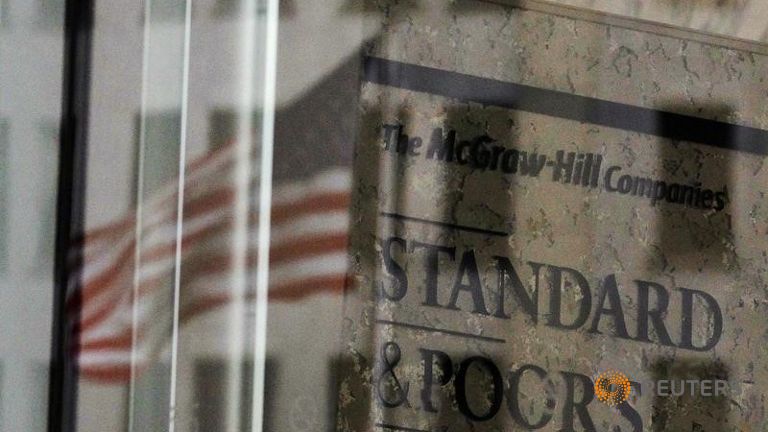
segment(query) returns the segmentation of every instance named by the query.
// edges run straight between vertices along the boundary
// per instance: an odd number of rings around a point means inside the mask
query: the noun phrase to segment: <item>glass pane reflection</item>
[[[279,15],[270,2],[149,2],[147,6],[97,4],[88,196],[88,232],[82,338],[79,430],[249,430],[253,421],[268,431],[343,430],[726,430],[764,427],[760,386],[766,379],[762,345],[765,273],[766,108],[764,26],[743,11],[765,18],[756,3],[686,5],[563,1],[282,1]],[[280,25],[276,87],[267,87],[268,25]],[[265,334],[259,333],[258,284],[267,249],[269,297]],[[658,389],[683,379],[699,382],[696,392],[668,396]],[[621,390],[603,388],[601,377],[610,375]],[[707,394],[703,385],[724,386],[726,394]]]

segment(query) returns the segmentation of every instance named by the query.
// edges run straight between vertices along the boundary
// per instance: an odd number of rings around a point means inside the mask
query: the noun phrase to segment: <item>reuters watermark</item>
[[[681,397],[687,395],[693,397],[718,397],[726,395],[728,388],[728,381],[719,379],[663,379],[651,382],[652,392],[657,397]],[[632,392],[632,382],[626,374],[610,370],[599,374],[594,379],[594,392],[598,400],[610,406],[620,405],[628,400]]]
[[[654,386],[654,394],[663,397],[690,395],[690,396],[713,397],[725,396],[728,388],[728,382],[724,380],[711,380],[689,379],[687,380],[657,380]]]
[[[612,371],[608,371],[597,376],[594,381],[594,388],[596,397],[602,402],[612,406],[620,404],[626,401],[629,397],[631,393],[631,384],[629,378],[625,375],[619,372]]]

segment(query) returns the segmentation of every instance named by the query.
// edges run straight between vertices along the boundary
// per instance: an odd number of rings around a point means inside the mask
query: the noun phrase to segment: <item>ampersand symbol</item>
[[[394,372],[394,368],[398,365],[401,359],[401,349],[395,342],[389,342],[384,344],[381,351],[382,365],[383,369],[377,383],[377,392],[379,400],[385,407],[390,408],[398,407],[404,403],[407,403],[407,399],[410,383],[401,384]],[[387,393],[391,395],[391,400],[386,397]],[[389,391],[385,390],[388,385]]]

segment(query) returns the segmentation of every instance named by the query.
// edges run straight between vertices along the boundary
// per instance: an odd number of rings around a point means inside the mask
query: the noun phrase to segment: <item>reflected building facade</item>
[[[328,2],[279,1],[275,100],[266,99],[268,22],[276,2],[206,1],[94,2],[82,248],[84,262],[73,285],[82,297],[77,316],[77,431],[248,430],[254,421],[265,431],[644,430],[762,430],[767,423],[761,388],[768,378],[764,345],[768,219],[766,204],[768,137],[765,7],[755,1],[710,2],[539,0],[335,0]],[[57,156],[65,2],[0,1],[0,147],[0,211],[0,271],[5,275],[0,307],[18,318],[18,310],[53,310],[54,281],[41,268],[53,267],[56,224]],[[9,324],[0,349],[0,430],[43,430],[45,405],[52,317],[30,325]],[[659,396],[652,391],[659,380],[727,380],[727,397]],[[614,407],[601,402],[594,393],[597,375],[618,371],[631,382],[631,394]],[[270,254],[266,330],[259,334],[258,282],[266,232]],[[274,110],[274,134],[264,133],[269,110]],[[44,70],[55,72],[35,80],[26,78]],[[264,154],[274,155],[265,173]]]

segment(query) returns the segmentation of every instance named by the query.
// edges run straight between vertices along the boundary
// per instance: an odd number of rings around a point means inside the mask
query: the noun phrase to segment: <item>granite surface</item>
[[[352,242],[354,287],[346,296],[345,335],[348,372],[340,384],[339,431],[388,430],[384,425],[422,430],[471,431],[529,430],[541,418],[541,430],[760,431],[768,429],[763,388],[768,384],[768,296],[768,206],[764,198],[768,179],[764,156],[514,109],[474,103],[366,82],[361,91],[361,121],[356,152]],[[434,0],[414,1],[377,1],[385,28],[366,53],[379,58],[743,126],[768,129],[766,56],[482,2],[457,10],[452,3]],[[637,192],[614,192],[621,174],[630,182],[642,179],[722,194],[723,205],[686,205],[683,198],[651,200]],[[554,166],[545,165],[537,175],[521,164],[533,155],[555,162],[559,152],[602,159],[596,184],[557,179]],[[446,141],[454,130],[457,145],[490,139],[485,148],[500,147],[497,166],[450,161],[430,151],[435,135]],[[608,370],[620,371],[635,383],[628,401],[614,408],[592,398],[592,378]],[[729,383],[725,395],[656,396],[652,388],[659,379],[722,379]],[[396,137],[421,138],[419,146],[397,149]],[[501,167],[506,150],[518,160],[516,173]],[[451,359],[443,386],[440,359],[443,354]],[[493,368],[477,359],[462,372],[461,362],[474,357],[491,360]],[[502,397],[497,398],[493,367],[500,373]],[[526,365],[539,367],[546,374],[519,373]],[[657,320],[645,312],[662,309]],[[514,271],[500,265],[504,257]]]

